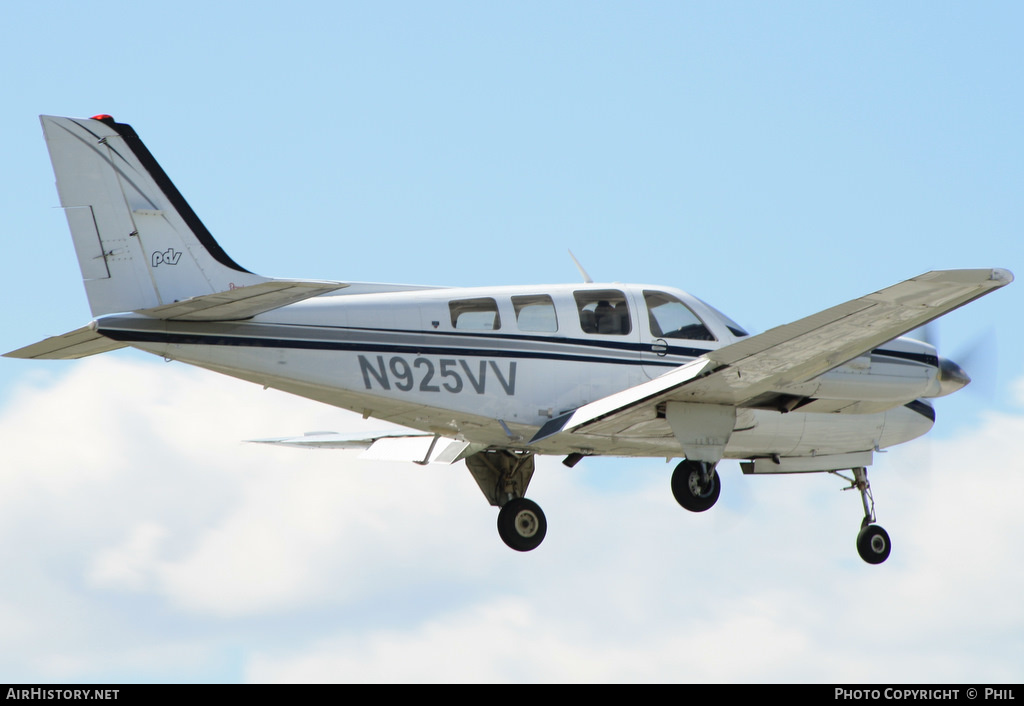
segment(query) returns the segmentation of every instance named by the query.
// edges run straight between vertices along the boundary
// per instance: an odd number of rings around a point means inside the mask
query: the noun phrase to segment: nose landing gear
[[[878,564],[883,562],[888,558],[891,548],[891,544],[887,532],[880,526],[876,524],[866,524],[860,531],[857,538],[857,549],[862,559],[869,564]]]
[[[859,555],[866,562],[870,564],[880,564],[888,558],[891,550],[891,542],[888,534],[881,526],[876,524],[874,505],[865,467],[852,468],[854,476],[852,480],[834,471],[835,474],[851,483],[849,487],[843,490],[856,489],[860,491],[865,514],[857,539],[856,544]]]

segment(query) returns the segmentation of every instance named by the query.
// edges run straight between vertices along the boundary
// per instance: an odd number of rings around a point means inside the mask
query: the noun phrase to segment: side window
[[[553,301],[549,295],[532,295],[528,296],[513,296],[512,301],[519,329],[523,331],[550,332],[557,331],[557,320]]]
[[[649,315],[650,333],[657,338],[670,338],[712,341],[716,339],[695,314],[682,302],[672,295],[662,292],[645,290],[644,295]]]
[[[631,333],[631,323],[629,311],[624,294],[617,290],[589,290],[573,292],[578,307],[581,328],[585,333],[599,334],[625,335]]]
[[[459,330],[500,330],[500,319],[495,299],[489,298],[479,298],[453,301],[449,302],[452,326]]]

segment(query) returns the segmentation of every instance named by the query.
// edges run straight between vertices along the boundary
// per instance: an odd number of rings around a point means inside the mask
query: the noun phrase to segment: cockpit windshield
[[[700,319],[681,301],[673,295],[663,292],[651,290],[644,290],[644,296],[648,310],[650,330],[652,335],[658,338],[670,338],[711,341],[716,340],[714,336]]]
[[[750,336],[751,334],[733,320],[714,307],[713,307],[702,301],[703,304],[714,312],[721,320],[732,334],[739,338]]]

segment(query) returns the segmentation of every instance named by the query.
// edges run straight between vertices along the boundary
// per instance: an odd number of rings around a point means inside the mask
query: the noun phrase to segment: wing
[[[648,382],[593,402],[546,423],[529,443],[533,444],[557,434],[585,432],[606,435],[625,430],[646,416],[651,406],[671,401],[742,407],[775,388],[807,381],[1013,281],[1013,275],[1002,269],[932,271],[930,272],[719,349]]]

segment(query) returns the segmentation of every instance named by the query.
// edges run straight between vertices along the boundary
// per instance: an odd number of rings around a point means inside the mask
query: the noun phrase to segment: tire
[[[525,498],[516,498],[507,502],[499,511],[497,526],[500,538],[511,548],[521,552],[534,550],[542,542],[546,534],[546,519],[542,510],[536,503]]]
[[[675,469],[672,476],[671,485],[673,494],[677,502],[686,509],[692,512],[703,512],[714,506],[719,497],[721,489],[719,477],[716,470],[711,471],[709,481],[705,486],[701,484],[702,463],[690,461],[683,461]]]
[[[860,556],[864,561],[870,564],[880,564],[888,558],[891,551],[891,543],[887,533],[880,525],[870,524],[861,529],[857,538],[857,549]]]

